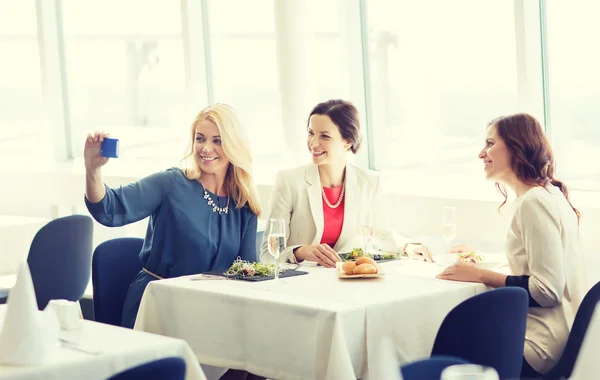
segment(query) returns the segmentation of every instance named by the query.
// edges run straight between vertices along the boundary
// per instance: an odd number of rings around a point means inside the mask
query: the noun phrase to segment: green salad
[[[224,274],[227,276],[239,276],[250,277],[255,276],[266,277],[275,275],[275,264],[265,264],[258,262],[251,262],[243,260],[239,257],[238,257]],[[280,268],[279,272],[285,271]]]
[[[384,252],[373,254],[369,253],[365,256],[363,248],[353,248],[352,252],[340,255],[341,258],[345,260],[354,260],[360,257],[366,256],[376,261],[379,260],[387,260],[394,259],[398,257],[398,253],[388,252]]]
[[[475,252],[472,252],[468,253],[459,253],[458,256],[458,261],[461,261],[465,263],[469,263],[476,264],[480,263],[484,260],[483,259],[480,255]]]

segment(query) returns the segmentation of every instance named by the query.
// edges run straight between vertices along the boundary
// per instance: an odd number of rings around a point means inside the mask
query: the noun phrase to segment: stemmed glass
[[[370,209],[363,212],[360,216],[359,223],[359,227],[360,233],[364,247],[364,256],[368,256],[368,248],[372,238],[373,234],[373,226],[372,213]]]
[[[275,260],[275,281],[279,280],[279,258],[284,251],[285,251],[286,241],[285,227],[284,220],[280,218],[276,218],[269,220],[267,228],[268,234],[268,250],[271,255]]]
[[[462,365],[453,365],[444,369],[441,374],[441,380],[498,380],[499,376],[497,372],[494,368],[484,366],[468,364],[464,364]]]
[[[446,253],[450,252],[450,245],[452,241],[456,238],[456,232],[457,228],[456,223],[456,207],[442,207],[442,219],[441,226],[440,230],[442,238],[446,241]]]

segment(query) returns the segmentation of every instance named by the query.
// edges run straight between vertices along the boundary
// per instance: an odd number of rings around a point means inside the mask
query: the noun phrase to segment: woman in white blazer
[[[373,227],[373,241],[380,249],[388,251],[417,253],[423,250],[421,246],[397,235],[389,227],[389,221],[384,210],[382,185],[380,176],[375,172],[347,163],[347,152],[357,153],[361,141],[358,111],[350,102],[340,100],[329,100],[314,107],[309,117],[307,129],[307,146],[312,158],[311,164],[278,173],[271,199],[268,218],[283,218],[287,235],[286,249],[280,260],[294,263],[306,260],[316,262],[326,267],[334,267],[340,259],[338,253],[347,252],[363,246],[359,230],[361,224],[368,223]],[[268,230],[264,232],[261,248],[261,261],[274,262],[267,249]]]
[[[552,369],[559,359],[566,343],[577,310],[588,289],[583,252],[579,236],[579,212],[570,203],[566,186],[554,177],[554,157],[549,143],[538,121],[528,114],[517,114],[496,119],[488,125],[485,145],[479,155],[487,178],[496,182],[496,186],[504,196],[504,205],[507,196],[505,185],[517,195],[516,208],[507,236],[505,247],[511,276],[465,264],[458,263],[441,273],[438,278],[458,281],[481,282],[491,287],[516,286],[524,288],[529,294],[529,305],[522,372],[521,377],[536,378]],[[454,252],[471,252],[471,248],[464,245],[453,248]]]

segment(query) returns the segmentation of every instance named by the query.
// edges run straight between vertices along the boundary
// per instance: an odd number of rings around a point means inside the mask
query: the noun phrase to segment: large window
[[[289,128],[305,129],[304,123],[296,125],[282,125],[282,97],[278,80],[278,60],[275,33],[275,5],[273,0],[252,1],[232,0],[211,0],[208,13],[211,42],[211,61],[215,101],[230,103],[238,110],[248,131],[258,170],[271,174],[280,169],[284,162],[308,162],[309,158],[298,157],[298,161],[290,160],[285,150],[284,135]],[[304,78],[306,86],[314,87],[313,97],[307,104],[306,99],[296,99],[299,103],[314,105],[321,101],[332,98],[349,98],[351,85],[362,87],[362,77],[354,77],[354,83],[348,83],[351,72],[360,72],[360,61],[348,62],[348,55],[344,49],[360,46],[359,33],[354,36],[340,30],[340,19],[344,21],[339,1],[330,0],[324,1],[308,0],[302,3],[309,11],[304,14],[313,18],[304,24],[288,26],[290,28],[301,27],[308,35],[313,51],[293,52],[296,58],[314,66],[313,78]],[[304,147],[305,141],[299,138],[298,144]],[[356,22],[352,27],[359,31],[359,26]],[[307,107],[306,116],[311,111]]]
[[[45,120],[40,71],[39,48],[37,38],[36,13],[34,1],[9,0],[0,2],[0,50],[2,58],[0,60],[0,156],[22,157],[31,156],[53,158],[53,144],[52,133]]]
[[[600,107],[600,54],[597,48],[597,38],[600,34],[600,27],[596,19],[600,9],[600,3],[588,1],[584,2],[547,2],[548,38],[548,65],[550,100],[550,121],[549,125],[553,143],[558,160],[557,168],[559,175],[573,188],[600,190],[600,169],[596,163],[599,156],[600,132],[598,125],[598,111]]]
[[[112,0],[64,0],[62,4],[65,42],[69,106],[74,156],[81,156],[84,135],[93,130],[104,130],[121,139],[121,158],[157,157],[162,156],[170,157],[182,155],[187,127],[174,122],[185,108],[185,74],[180,3],[176,1],[162,0],[153,1],[133,0],[124,1]]]
[[[502,0],[490,1],[468,0],[446,1],[394,1],[372,0],[367,3],[370,53],[372,124],[375,140],[375,168],[392,173],[406,185],[414,184],[423,189],[442,186],[447,189],[449,183],[460,184],[467,180],[482,178],[483,167],[476,157],[483,145],[486,123],[497,116],[518,111],[517,60],[516,54],[514,2]]]
[[[228,103],[235,107],[247,129],[248,135],[252,146],[256,164],[260,166],[275,162],[281,153],[281,145],[271,143],[283,139],[283,131],[281,125],[280,103],[277,79],[277,64],[274,33],[274,8],[273,1],[212,0],[208,11],[211,42],[211,56],[214,96],[216,102]]]

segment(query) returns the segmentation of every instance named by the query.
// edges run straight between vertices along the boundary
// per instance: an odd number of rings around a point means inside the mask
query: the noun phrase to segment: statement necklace
[[[228,214],[228,209],[230,198],[231,197],[227,196],[227,203],[225,207],[220,207],[215,203],[210,195],[200,180],[199,178],[198,181],[201,185],[204,191],[203,199],[207,200],[207,205],[212,208],[212,213],[218,212],[219,215],[223,214]]]

